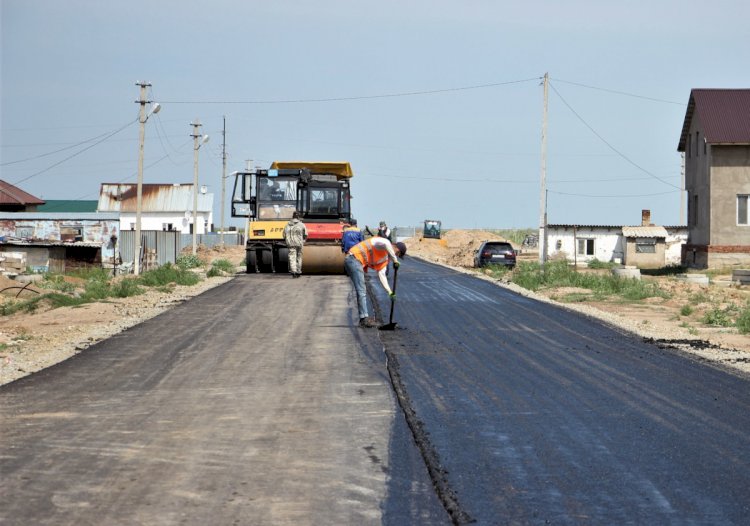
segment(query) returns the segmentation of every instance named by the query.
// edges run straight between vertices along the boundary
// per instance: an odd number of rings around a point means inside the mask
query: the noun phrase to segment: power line
[[[605,195],[596,195],[586,194],[570,193],[560,192],[549,190],[548,191],[553,194],[559,195],[580,197],[597,198],[623,198],[648,197],[672,194],[678,191],[682,191],[681,190],[673,190],[665,192],[658,193],[644,194],[627,194]]]
[[[23,159],[1,163],[0,162],[0,166],[5,166],[9,165],[16,164],[49,156],[90,142],[100,138],[106,135],[111,132],[106,132],[97,136],[65,147],[54,151]],[[129,122],[125,127],[129,126],[131,123]]]
[[[179,101],[161,101],[165,104],[272,104],[312,103],[319,102],[332,102],[362,100],[403,97],[426,95],[488,88],[528,82],[533,81],[538,81],[540,77],[504,82],[448,88],[386,94],[342,97],[310,99],[263,100],[233,101],[213,101],[209,100]]]
[[[608,147],[619,156],[627,162],[639,170],[664,184],[679,190],[683,190],[682,188],[672,184],[655,175],[639,165],[617,149],[610,143],[580,116],[570,104],[565,100],[552,83],[550,83],[550,86],[560,99],[577,118],[598,138]]]
[[[631,97],[636,98],[675,105],[686,106],[685,103],[678,102],[662,99],[644,96],[621,91],[597,87],[585,84],[559,79],[549,79],[559,82],[595,90]]]
[[[13,184],[17,185],[25,181],[42,174],[63,163],[81,154],[120,132],[139,120],[137,118],[122,127],[107,135],[101,139],[87,147],[63,159],[44,169],[26,177],[14,182]]]

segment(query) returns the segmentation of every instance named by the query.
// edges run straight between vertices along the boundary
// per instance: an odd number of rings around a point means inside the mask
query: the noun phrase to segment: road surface
[[[286,275],[242,275],[159,316],[103,342],[53,367],[0,388],[0,524],[16,525],[333,524],[450,524],[449,518],[435,494],[423,462],[393,396],[377,331],[358,329],[352,319],[354,295],[346,276],[290,278]]]
[[[459,522],[472,519],[481,524],[748,524],[750,516],[750,383],[748,379],[644,342],[577,314],[517,295],[494,284],[427,263],[407,259],[399,271],[394,317],[403,330],[382,334],[392,370],[437,480],[447,494]],[[378,290],[384,315],[388,299]]]
[[[0,388],[0,524],[445,524],[475,521],[479,524],[747,524],[750,499],[750,392],[748,379],[654,346],[575,313],[514,294],[486,281],[408,258],[400,269],[395,317],[400,329],[388,332],[355,328],[354,294],[346,277],[243,275],[49,369]],[[381,317],[387,320],[389,300],[373,279]]]

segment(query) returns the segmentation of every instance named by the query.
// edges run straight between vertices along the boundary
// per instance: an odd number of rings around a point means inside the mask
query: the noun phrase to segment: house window
[[[33,236],[34,226],[16,226],[16,237],[23,238],[32,238]]]
[[[172,231],[173,229],[173,224],[171,223],[163,223],[162,226],[162,230],[165,231]]]
[[[635,245],[635,253],[656,253],[656,238],[636,238]]]
[[[130,223],[130,230],[135,230],[135,223]]]
[[[700,145],[699,132],[696,131],[696,156],[699,156],[700,152],[700,148],[699,147]]]
[[[594,256],[594,239],[579,238],[577,241],[578,254],[588,256]]]
[[[748,211],[749,195],[737,195],[737,225],[748,225],[750,224]]]
[[[689,212],[689,218],[691,226],[698,226],[698,196],[694,194],[692,202],[692,206]]]

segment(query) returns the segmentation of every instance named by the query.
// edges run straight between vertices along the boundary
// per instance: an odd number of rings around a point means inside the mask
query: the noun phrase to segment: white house
[[[650,212],[644,209],[642,224],[638,226],[549,224],[546,228],[547,236],[547,257],[551,259],[564,258],[573,263],[585,265],[594,259],[604,262],[614,262],[646,268],[680,264],[682,245],[687,242],[688,226],[655,226],[650,223]]]
[[[193,233],[194,189],[193,184],[142,184],[141,230],[149,230],[178,231],[185,234]],[[135,230],[137,206],[137,184],[102,184],[97,208],[98,212],[118,212],[120,216],[120,230]],[[213,204],[213,194],[207,193],[204,186],[198,189],[197,220],[197,234],[203,234],[209,231],[213,222],[212,210]]]

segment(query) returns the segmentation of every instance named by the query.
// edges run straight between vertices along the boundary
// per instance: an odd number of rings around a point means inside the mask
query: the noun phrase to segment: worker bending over
[[[386,274],[389,258],[393,261],[394,268],[398,268],[400,264],[398,258],[406,255],[406,245],[401,242],[391,243],[388,239],[381,237],[372,237],[355,245],[349,250],[345,259],[345,269],[353,284],[356,292],[360,327],[373,327],[377,325],[368,315],[366,286],[364,273],[369,269],[373,269],[378,273],[378,277],[383,287],[389,295],[391,301],[395,301],[395,296],[388,283]]]

